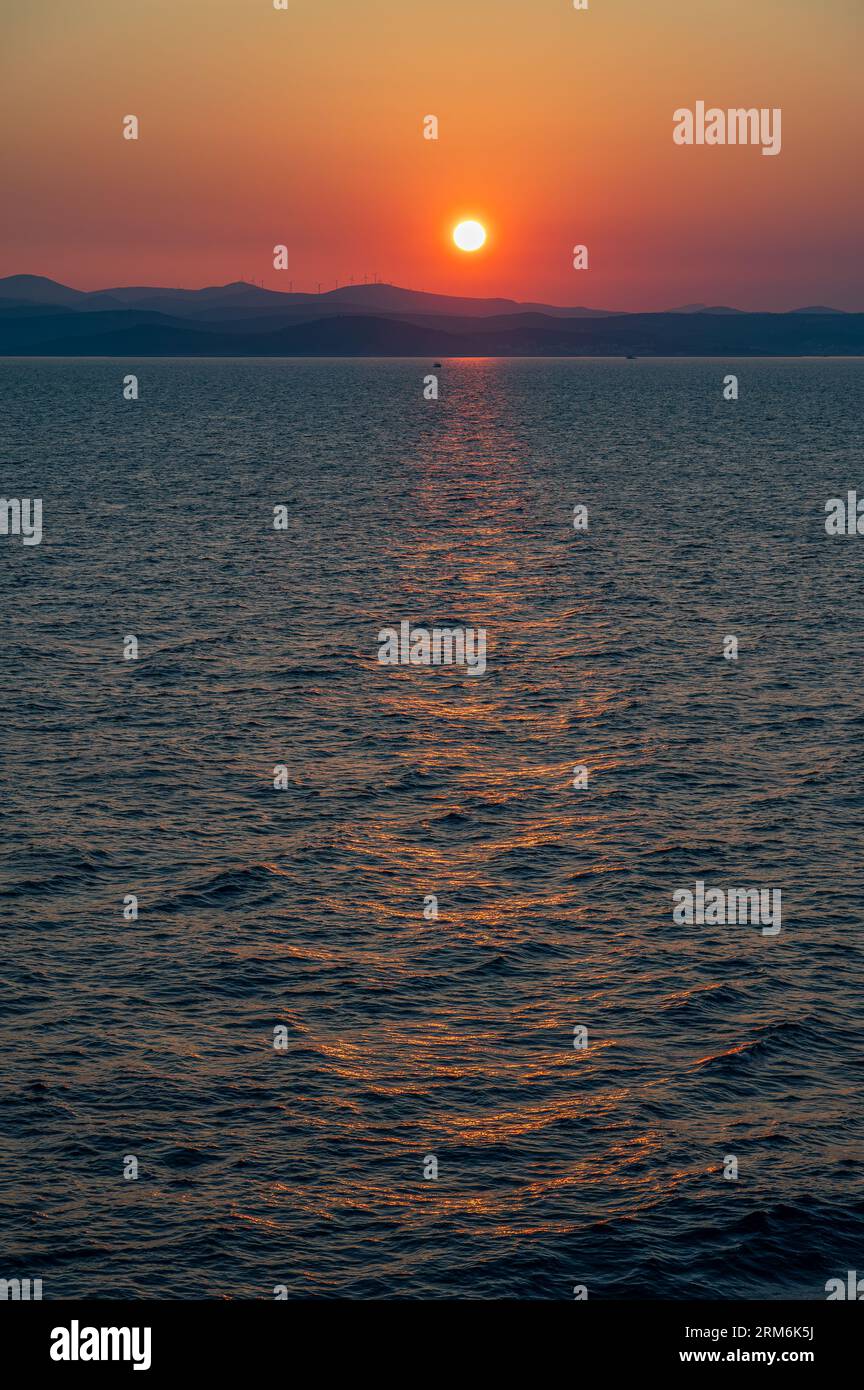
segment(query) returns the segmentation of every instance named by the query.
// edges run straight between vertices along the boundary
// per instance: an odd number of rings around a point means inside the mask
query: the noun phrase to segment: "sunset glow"
[[[17,128],[0,153],[5,217],[0,274],[41,273],[83,290],[126,285],[210,286],[245,280],[296,292],[373,279],[443,294],[479,294],[619,310],[659,310],[695,302],[777,310],[818,303],[849,309],[860,306],[859,249],[864,222],[857,164],[860,35],[857,0],[833,0],[820,20],[820,62],[810,63],[815,8],[801,0],[730,0],[707,40],[703,8],[669,0],[646,6],[633,0],[580,12],[567,0],[536,6],[520,0],[439,0],[431,19],[424,6],[382,0],[338,5],[338,40],[333,41],[333,6],[209,0],[205,6],[157,0],[137,8],[98,0],[56,7],[43,0],[11,0],[0,59],[0,97],[7,129]],[[783,108],[783,153],[772,159],[751,148],[675,144],[673,114],[702,100],[707,106]],[[452,236],[456,223],[476,216],[488,232],[482,254],[460,254]],[[590,272],[573,272],[573,245],[591,249]],[[241,103],[235,100],[240,67],[248,61],[254,76]],[[131,112],[141,120],[138,140],[123,139],[123,118]],[[273,270],[273,246],[289,247],[289,270]]]

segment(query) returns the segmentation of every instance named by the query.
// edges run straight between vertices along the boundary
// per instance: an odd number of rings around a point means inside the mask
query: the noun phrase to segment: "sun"
[[[461,251],[472,252],[478,250],[485,244],[487,234],[484,227],[478,221],[470,220],[458,223],[453,232],[453,241]]]

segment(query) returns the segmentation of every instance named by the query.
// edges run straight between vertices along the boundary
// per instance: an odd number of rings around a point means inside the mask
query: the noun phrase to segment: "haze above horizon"
[[[0,275],[28,269],[72,285],[222,285],[247,278],[279,291],[292,281],[308,291],[366,277],[440,294],[645,313],[694,303],[780,311],[811,304],[864,309],[860,263],[864,210],[858,167],[860,6],[847,0],[823,0],[814,46],[814,7],[802,0],[729,0],[711,24],[689,0],[593,0],[586,12],[563,0],[537,5],[518,0],[439,0],[433,10],[399,0],[376,0],[333,6],[209,0],[205,8],[158,0],[137,8],[102,0],[66,7],[44,0],[6,0],[0,93],[7,132],[0,158],[6,208]],[[766,160],[758,148],[674,144],[673,112],[699,103],[783,110],[783,150]],[[481,249],[467,256],[453,245],[453,227],[476,218],[489,234]],[[575,245],[589,248],[588,270],[573,269]],[[287,270],[274,268],[274,247],[287,247]],[[135,115],[138,139],[124,139],[124,120]]]

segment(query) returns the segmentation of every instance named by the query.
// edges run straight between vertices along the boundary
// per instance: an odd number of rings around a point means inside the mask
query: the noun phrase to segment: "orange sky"
[[[0,58],[0,175],[3,197],[0,274],[41,273],[84,289],[134,283],[199,286],[246,278],[280,289],[325,289],[368,274],[416,289],[650,310],[695,301],[768,309],[818,303],[862,309],[861,55],[864,50],[864,4],[857,0],[591,0],[588,12],[573,11],[572,0],[291,0],[285,13],[260,0],[2,0]],[[672,112],[701,100],[716,106],[782,107],[784,149],[775,159],[749,147],[679,148],[672,142]],[[449,231],[460,216],[477,216],[491,231],[484,251],[468,257],[452,248]],[[572,270],[573,244],[589,245],[590,270]],[[139,116],[140,140],[121,139],[122,117]],[[289,273],[273,270],[272,247],[289,247]],[[426,114],[440,118],[439,141],[421,138]]]

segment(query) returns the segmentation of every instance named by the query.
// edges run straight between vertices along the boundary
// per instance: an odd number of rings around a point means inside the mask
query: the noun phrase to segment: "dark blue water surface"
[[[864,693],[863,538],[825,535],[825,500],[863,484],[864,365],[857,361],[456,361],[443,364],[439,401],[423,400],[424,361],[30,361],[0,363],[0,491],[44,499],[43,544],[0,536],[2,769],[0,1277],[42,1277],[45,1297],[271,1298],[279,1284],[292,1296],[567,1299],[583,1283],[592,1298],[825,1298],[825,1281],[864,1267],[862,998]],[[486,627],[488,671],[379,665],[377,631],[402,621]],[[774,938],[752,925],[675,926],[671,894],[695,884],[781,888],[784,923]],[[723,401],[723,376],[740,375],[740,400]],[[574,504],[589,506],[588,534],[573,532]],[[127,372],[140,375],[140,400],[122,399]],[[725,636],[738,636],[739,661],[723,660]],[[122,917],[127,894],[140,898],[138,921]],[[138,637],[139,660],[123,660],[125,636]],[[589,768],[588,789],[573,789],[574,765]],[[123,1179],[126,1155],[138,1158],[139,1180]],[[438,896],[438,921],[422,915],[427,894]],[[287,531],[272,527],[277,505],[288,507]]]

